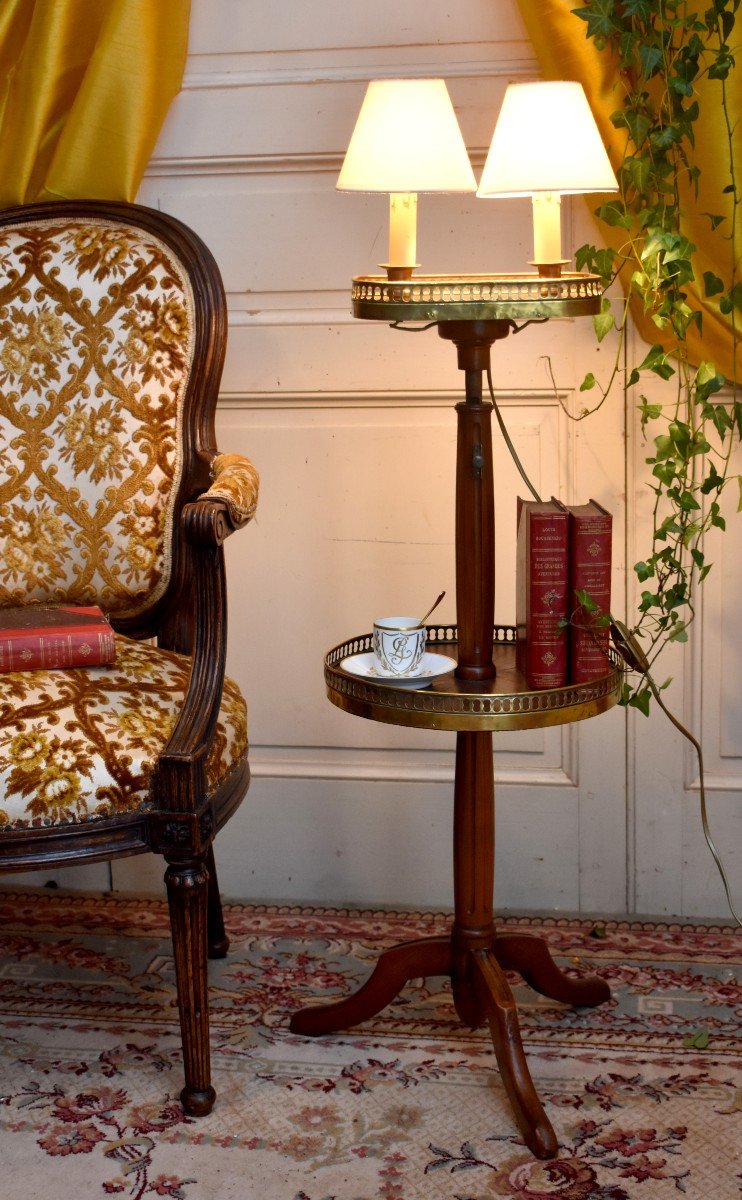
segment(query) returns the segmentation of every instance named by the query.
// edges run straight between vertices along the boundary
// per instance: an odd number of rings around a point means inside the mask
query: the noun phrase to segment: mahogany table
[[[410,690],[359,678],[339,666],[344,657],[372,650],[370,633],[335,646],[324,662],[329,700],[344,710],[367,719],[408,726],[450,730],[457,732],[454,802],[454,918],[450,935],[402,943],[382,953],[370,978],[354,995],[331,1004],[307,1008],[291,1017],[291,1031],[311,1037],[344,1029],[370,1018],[387,1005],[410,979],[436,974],[451,977],[454,1005],[462,1022],[474,1029],[488,1022],[501,1075],[519,1127],[530,1150],[541,1159],[557,1155],[557,1139],[532,1082],[522,1045],[516,1005],[504,971],[515,970],[539,993],[563,1003],[593,1007],[611,997],[605,981],[569,976],[556,965],[543,938],[526,934],[498,934],[494,920],[494,798],[493,731],[540,727],[590,718],[617,703],[623,678],[616,658],[603,678],[588,683],[541,691],[529,690],[515,665],[515,628],[494,625],[494,500],[491,429],[492,404],[482,398],[482,376],[489,366],[490,345],[518,328],[516,321],[599,312],[600,286],[596,276],[565,275],[555,279],[528,276],[430,276],[395,282],[370,276],[353,281],[353,312],[362,319],[435,322],[441,336],[454,342],[466,382],[465,401],[456,405],[458,428],[456,483],[456,587],[458,626],[430,626],[427,649],[456,657],[457,668],[423,688]]]

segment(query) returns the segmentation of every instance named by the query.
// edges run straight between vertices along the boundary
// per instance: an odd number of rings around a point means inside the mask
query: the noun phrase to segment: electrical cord
[[[438,324],[438,321],[433,321],[421,326],[414,326],[403,323],[399,321],[390,323],[390,328],[403,332],[420,333],[425,331]]]
[[[524,482],[536,501],[541,503],[541,498],[531,482],[518,456],[505,424],[495,397],[491,373],[491,368],[488,362],[486,370],[487,380],[491,400],[497,421],[504,440],[514,462]]]

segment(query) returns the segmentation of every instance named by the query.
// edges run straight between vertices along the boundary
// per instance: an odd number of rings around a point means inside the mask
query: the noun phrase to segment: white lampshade
[[[582,86],[577,82],[558,81],[515,84],[507,88],[478,190],[478,196],[526,196],[538,192],[571,193],[616,191],[618,185]]]
[[[558,81],[509,85],[506,91],[477,193],[479,197],[531,197],[533,206],[534,262],[541,275],[558,274],[567,260],[562,259],[560,201],[561,193],[617,191],[618,185],[582,86],[578,82]]]
[[[337,184],[339,190],[399,193],[439,192],[467,192],[476,190],[476,182],[445,82],[440,79],[406,80],[397,79],[370,82],[351,138]]]

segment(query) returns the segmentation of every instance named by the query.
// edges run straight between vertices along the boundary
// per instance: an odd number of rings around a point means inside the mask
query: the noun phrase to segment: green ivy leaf
[[[655,447],[655,454],[654,459],[648,459],[647,462],[667,460],[673,452],[673,441],[669,434],[663,434],[658,436],[654,439]]]
[[[645,688],[633,694],[628,701],[628,705],[641,711],[644,716],[648,717],[649,715],[651,696],[649,689]]]
[[[612,33],[618,31],[620,27],[614,18],[615,6],[615,0],[591,0],[590,5],[579,9],[571,10],[573,14],[587,23],[587,38],[607,37]]]
[[[677,621],[668,637],[669,641],[681,643],[687,643],[688,639],[687,627],[685,622],[681,621]]]
[[[710,507],[710,522],[712,526],[720,528],[722,531],[726,529],[726,522],[720,511],[720,507],[717,501],[713,501]]]
[[[660,344],[655,344],[651,348],[642,363],[639,364],[638,370],[650,370],[664,379],[668,379],[676,373],[668,361],[668,355]]]
[[[634,145],[637,150],[641,149],[648,135],[651,128],[651,122],[645,114],[638,112],[632,112],[630,111],[625,114],[625,124],[628,128]]]
[[[628,230],[631,228],[632,220],[631,214],[627,212],[624,206],[619,201],[614,201],[600,206],[597,211],[597,216],[608,225],[612,227],[622,227]]]
[[[710,297],[724,291],[724,281],[712,271],[705,271],[703,275],[705,291],[705,296]]]
[[[602,341],[615,323],[610,302],[605,296],[601,301],[601,311],[593,317],[593,323],[598,340]]]
[[[709,463],[709,473],[702,482],[700,488],[701,494],[708,495],[713,491],[719,492],[724,484],[723,476],[719,474],[713,462]]]
[[[642,68],[642,73],[645,79],[648,79],[654,75],[663,60],[663,52],[660,46],[656,45],[641,44],[639,48],[639,56]]]
[[[672,421],[669,426],[669,435],[680,456],[685,459],[689,454],[692,438],[692,433],[689,425],[684,422],[678,421]]]
[[[588,613],[597,613],[599,610],[599,606],[589,593],[582,589],[575,589],[575,596],[579,605]]]
[[[730,71],[734,65],[734,58],[727,52],[721,51],[716,59],[710,66],[708,70],[708,79],[727,80]]]
[[[684,1048],[705,1049],[709,1046],[710,1036],[708,1030],[702,1027],[685,1037],[682,1044]]]
[[[575,251],[575,265],[577,271],[581,271],[585,268],[592,271],[595,258],[597,251],[595,245],[584,244]]]
[[[645,193],[648,187],[652,166],[651,160],[647,157],[632,156],[625,159],[622,165],[621,172],[628,180],[631,185],[641,194]]]
[[[590,372],[588,372],[580,385],[579,389],[581,392],[590,390],[594,388],[596,384],[595,376]]]
[[[641,414],[641,424],[643,429],[645,429],[648,421],[659,419],[662,415],[662,405],[658,404],[651,404],[642,396],[642,404],[638,407]]]

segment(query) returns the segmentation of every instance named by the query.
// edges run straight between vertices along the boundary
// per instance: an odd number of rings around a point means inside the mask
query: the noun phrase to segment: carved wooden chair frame
[[[165,244],[180,264],[192,287],[194,304],[193,351],[182,410],[182,472],[173,512],[170,580],[164,594],[136,617],[111,621],[117,631],[135,639],[156,638],[158,646],[191,656],[190,682],[175,728],[156,762],[151,780],[151,810],[57,826],[11,830],[0,835],[0,872],[62,867],[151,851],[164,855],[174,953],[185,1077],[181,1099],[188,1114],[203,1115],[211,1110],[215,1097],[210,1075],[207,957],[223,957],[228,949],[214,863],[212,840],[240,804],[249,784],[247,753],[216,790],[207,795],[204,765],[219,713],[225,669],[227,622],[223,542],[243,522],[225,498],[211,494],[217,456],[214,419],[227,335],[226,301],[217,265],[203,242],[181,222],[157,211],[121,202],[65,201],[8,209],[0,214],[0,226],[52,219],[103,219],[151,234]],[[231,455],[220,482],[248,462]]]

